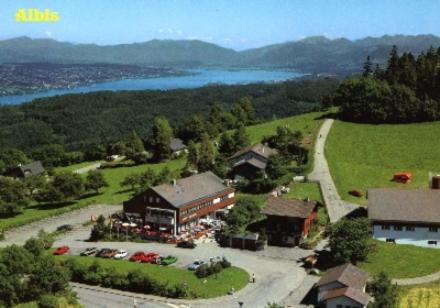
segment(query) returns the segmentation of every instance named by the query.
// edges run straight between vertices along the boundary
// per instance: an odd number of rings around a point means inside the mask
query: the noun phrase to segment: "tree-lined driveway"
[[[321,127],[316,141],[314,159],[314,170],[308,177],[309,181],[319,182],[321,188],[322,196],[326,205],[330,220],[331,223],[335,223],[343,217],[360,207],[360,205],[349,203],[342,200],[333,181],[325,155],[325,143],[334,121],[333,119],[326,119]]]

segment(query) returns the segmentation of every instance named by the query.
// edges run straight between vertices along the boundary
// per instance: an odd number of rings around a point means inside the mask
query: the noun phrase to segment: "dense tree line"
[[[69,270],[61,266],[52,255],[44,251],[52,246],[53,240],[44,232],[40,231],[39,236],[35,238],[29,238],[23,247],[15,245],[6,247],[0,251],[0,273],[2,278],[0,281],[0,306],[5,307],[10,307],[20,303],[32,301],[38,301],[39,307],[46,307],[45,304],[56,302],[55,295],[67,297],[72,304],[76,304],[76,300],[69,290],[68,282],[70,279],[70,274]]]
[[[393,47],[387,65],[384,70],[376,64],[375,68],[369,57],[365,62],[362,77],[347,80],[339,86],[332,100],[333,104],[341,107],[341,114],[343,118],[351,121],[375,123],[401,123],[431,121],[440,120],[440,48],[436,51],[432,48],[416,57],[410,53],[398,54],[397,47]]]
[[[159,116],[165,116],[175,128],[194,115],[208,116],[211,107],[216,104],[229,110],[240,98],[249,97],[255,106],[256,119],[270,119],[274,117],[283,117],[307,111],[317,107],[322,97],[332,92],[337,86],[337,80],[321,79],[312,81],[303,80],[274,84],[255,84],[230,86],[216,85],[195,89],[164,91],[142,91],[100,92],[84,94],[74,94],[48,98],[38,99],[30,103],[17,106],[0,106],[0,149],[17,148],[27,152],[45,145],[59,144],[65,147],[68,152],[82,150],[92,144],[106,144],[124,140],[134,131],[143,139],[150,135],[153,119]],[[213,117],[217,116],[214,112]]]

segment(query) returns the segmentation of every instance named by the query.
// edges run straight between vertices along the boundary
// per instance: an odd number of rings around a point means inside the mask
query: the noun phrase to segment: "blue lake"
[[[209,69],[187,69],[185,70],[193,74],[182,76],[171,76],[154,78],[136,79],[127,79],[88,85],[67,89],[54,89],[30,94],[6,96],[0,96],[0,105],[11,104],[19,104],[31,101],[36,98],[47,97],[72,93],[83,93],[99,91],[143,90],[167,90],[183,88],[192,88],[201,87],[210,84],[225,84],[229,85],[236,84],[244,84],[260,82],[278,82],[303,76],[305,75],[294,71],[266,70],[249,69],[241,70]]]

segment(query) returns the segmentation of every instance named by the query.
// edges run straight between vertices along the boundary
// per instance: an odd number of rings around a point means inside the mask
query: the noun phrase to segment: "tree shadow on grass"
[[[45,203],[39,204],[32,207],[31,208],[38,210],[47,210],[58,209],[75,204],[75,201],[63,201],[63,202]]]
[[[313,119],[316,120],[333,119],[340,119],[340,114],[341,113],[337,112],[328,111],[319,116]]]
[[[115,195],[123,194],[126,193],[135,191],[133,190],[129,188],[130,189],[126,189],[115,192],[112,194]]]

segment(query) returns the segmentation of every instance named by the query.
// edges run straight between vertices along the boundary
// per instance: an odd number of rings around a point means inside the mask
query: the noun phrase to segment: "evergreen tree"
[[[234,154],[237,150],[237,145],[235,141],[230,132],[225,132],[220,136],[219,143],[219,152],[223,155],[227,157],[229,157]]]
[[[251,99],[248,97],[243,97],[239,102],[240,107],[242,108],[246,115],[246,125],[248,125],[254,123],[256,119],[255,110],[252,103]]]
[[[179,130],[179,136],[187,143],[191,140],[195,142],[200,142],[202,135],[207,132],[206,131],[205,123],[203,119],[203,118],[198,115],[194,115],[191,119],[183,124]]]
[[[191,169],[197,167],[199,159],[199,154],[196,145],[193,141],[190,141],[188,144],[187,148],[188,152],[187,157],[187,167]]]
[[[214,147],[210,139],[208,133],[207,135],[206,133],[202,135],[202,138],[200,146],[199,157],[197,165],[197,168],[199,172],[203,172],[208,171],[212,169],[214,165],[215,155],[214,151]]]
[[[145,163],[148,157],[145,153],[145,148],[143,142],[139,136],[133,131],[131,135],[130,135],[126,144],[126,156],[127,158],[132,160],[135,164]]]
[[[153,153],[154,153],[153,157],[156,161],[160,161],[169,158],[171,154],[170,143],[171,139],[173,136],[173,132],[171,127],[167,119],[163,117],[159,117],[154,119],[152,130],[152,139]]]
[[[363,65],[363,77],[367,77],[371,75],[373,71],[372,70],[372,63],[370,57],[371,56],[367,56],[366,60]]]
[[[248,133],[247,132],[246,127],[242,124],[240,124],[236,130],[234,132],[232,136],[233,141],[234,139],[235,145],[235,150],[239,150],[246,147],[250,145],[250,138]]]
[[[387,81],[390,83],[394,83],[398,81],[399,79],[399,59],[397,47],[396,45],[393,45],[388,62],[388,67],[387,65],[386,73]]]

